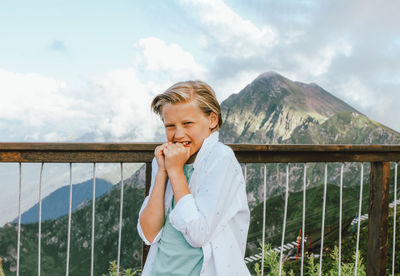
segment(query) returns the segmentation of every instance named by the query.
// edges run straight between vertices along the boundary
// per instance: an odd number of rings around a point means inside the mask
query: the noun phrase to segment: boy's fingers
[[[190,148],[185,148],[181,143],[180,145],[176,144],[171,144],[166,146],[163,151],[165,155],[169,155],[168,156],[177,154],[185,152],[190,151]]]
[[[162,146],[159,146],[155,148],[155,154],[158,154],[162,152],[163,150]]]
[[[165,143],[156,147],[155,150],[155,151],[162,152],[166,147],[169,143],[168,141],[167,143]]]
[[[163,149],[169,144],[167,143],[165,143],[159,146],[161,147],[159,148]]]

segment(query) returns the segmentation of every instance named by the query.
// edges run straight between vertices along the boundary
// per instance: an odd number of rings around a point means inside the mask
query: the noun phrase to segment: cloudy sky
[[[174,1],[65,1],[2,1],[0,11],[0,141],[146,141],[156,139],[154,135],[160,124],[155,116],[150,113],[149,106],[152,97],[177,81],[189,79],[201,79],[210,83],[215,89],[221,101],[231,94],[238,92],[263,71],[276,71],[291,79],[308,83],[315,82],[373,119],[400,131],[400,36],[399,1],[300,1],[296,0],[264,1],[253,0],[245,1],[178,0]]]

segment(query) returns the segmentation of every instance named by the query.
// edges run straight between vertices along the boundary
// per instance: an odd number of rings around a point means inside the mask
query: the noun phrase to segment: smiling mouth
[[[191,144],[191,142],[190,141],[187,141],[183,142],[177,142],[180,143],[184,146],[186,147],[187,146]]]

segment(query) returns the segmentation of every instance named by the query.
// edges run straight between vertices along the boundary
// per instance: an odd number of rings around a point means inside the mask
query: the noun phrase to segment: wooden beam
[[[371,162],[370,181],[369,209],[368,226],[368,241],[367,264],[367,275],[375,276],[378,275],[386,275],[387,252],[388,240],[388,220],[389,198],[389,188],[390,166],[390,162]]]
[[[349,151],[330,151],[274,151],[270,152],[242,151],[235,151],[236,157],[240,163],[299,163],[322,162],[372,162],[395,161],[400,160],[400,152],[373,152],[363,151],[365,152]]]
[[[5,151],[55,151],[152,151],[161,143],[150,143],[146,142],[134,143],[28,143],[0,142],[0,152]],[[285,151],[333,151],[337,152],[348,151],[364,151],[391,152],[395,151],[400,152],[400,145],[364,144],[326,144],[324,145],[308,144],[240,144],[226,144],[229,146],[235,151],[267,151],[271,152],[276,151],[280,152]]]
[[[0,152],[0,162],[24,162],[39,163],[43,162],[48,163],[94,163],[122,163],[120,162],[129,163],[141,163],[150,162],[154,156],[154,151],[135,151],[131,152],[127,151],[73,151],[69,152],[65,151],[20,151],[22,152],[14,151],[9,151],[5,152]]]
[[[127,144],[105,143],[0,143],[0,162],[26,162],[67,163],[71,162],[76,163],[90,163],[94,162],[99,163],[142,162],[150,162],[154,156],[154,150],[158,143],[133,143]],[[244,163],[293,163],[316,162],[363,162],[400,161],[400,145],[261,145],[239,144],[229,144],[235,153],[239,162]]]

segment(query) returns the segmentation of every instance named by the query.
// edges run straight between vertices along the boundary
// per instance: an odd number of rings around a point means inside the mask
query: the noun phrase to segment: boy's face
[[[166,104],[162,110],[162,118],[165,128],[167,138],[169,142],[177,143],[181,143],[186,147],[190,147],[190,154],[191,156],[187,162],[190,163],[194,162],[197,153],[201,147],[204,140],[206,138],[212,133],[211,129],[217,126],[218,118],[216,114],[212,112],[209,116],[204,114],[197,105],[195,101],[191,101],[186,103],[172,104]]]

